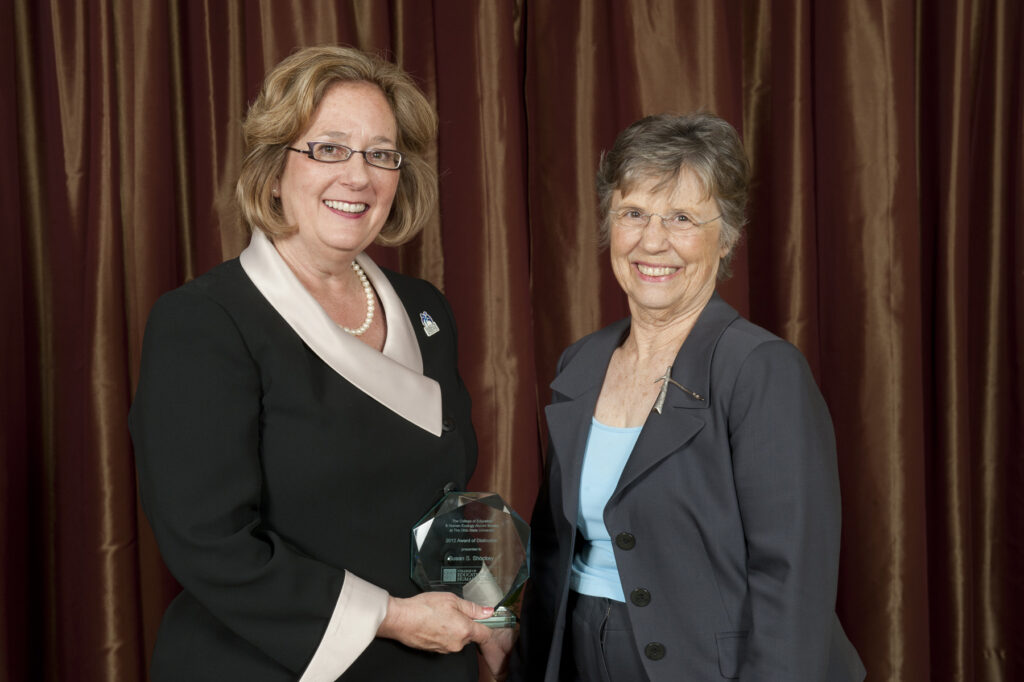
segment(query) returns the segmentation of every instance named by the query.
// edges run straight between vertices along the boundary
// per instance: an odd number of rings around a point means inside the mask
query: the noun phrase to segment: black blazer
[[[138,390],[130,414],[142,503],[168,568],[184,588],[164,616],[151,668],[153,680],[296,680],[320,643],[343,584],[345,569],[401,598],[418,592],[409,578],[411,527],[439,498],[449,481],[464,489],[475,466],[477,452],[467,392],[458,374],[455,326],[447,302],[434,287],[423,281],[386,272],[416,330],[420,330],[419,311],[429,310],[442,331],[432,336],[417,333],[425,374],[441,384],[445,430],[438,438],[371,400],[324,363],[264,299],[235,258],[161,298],[151,312],[146,331]],[[342,680],[420,679],[476,680],[477,664],[473,646],[450,657],[415,651],[390,640],[375,639],[343,676]]]
[[[705,308],[676,358],[671,376],[690,391],[669,387],[662,414],[650,413],[604,513],[632,623],[636,646],[651,682],[724,679],[846,682],[863,679],[865,671],[834,614],[840,539],[840,502],[835,445],[830,416],[804,359],[795,347],[745,320],[715,294]],[[546,410],[550,434],[547,475],[533,515],[533,573],[525,601],[517,673],[520,680],[565,680],[566,612],[570,566],[577,537],[578,492],[584,447],[610,356],[630,332],[628,318],[581,339],[563,353],[552,388],[553,400]]]

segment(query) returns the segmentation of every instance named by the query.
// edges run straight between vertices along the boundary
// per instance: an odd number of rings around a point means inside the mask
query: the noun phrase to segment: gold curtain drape
[[[1024,514],[1016,493],[1024,484],[1024,202],[1024,6],[1014,0],[792,1],[346,0],[259,2],[233,0],[10,0],[0,6],[0,124],[6,133],[0,199],[7,214],[0,263],[4,328],[0,338],[0,680],[142,680],[163,609],[178,588],[166,571],[136,500],[133,460],[126,424],[147,310],[161,293],[240,251],[246,241],[231,200],[243,150],[239,123],[267,68],[298,46],[334,41],[385,52],[411,72],[440,111],[441,129],[435,157],[443,179],[438,213],[420,238],[399,250],[373,250],[379,262],[438,283],[450,298],[460,326],[460,367],[472,394],[482,458],[473,485],[499,491],[519,510],[530,510],[540,474],[545,427],[541,416],[558,354],[571,340],[625,314],[624,300],[597,245],[593,177],[600,154],[622,128],[643,114],[704,108],[722,114],[742,132],[755,172],[748,233],[722,294],[750,318],[796,343],[808,357],[832,411],[839,446],[844,525],[838,611],[873,680],[1024,680],[1024,643],[1012,621],[1024,598]]]

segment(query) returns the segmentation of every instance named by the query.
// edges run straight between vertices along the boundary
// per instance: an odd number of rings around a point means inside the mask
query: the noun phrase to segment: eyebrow
[[[640,206],[635,203],[623,202],[614,210],[638,210],[647,213],[652,212],[645,208]],[[664,215],[676,215],[681,213],[691,217],[696,212],[691,208],[677,208],[673,207]]]
[[[318,134],[318,139],[327,138],[334,140],[347,141],[350,134],[346,132],[336,131],[326,131]],[[384,135],[380,135],[373,137],[370,141],[370,145],[385,144],[393,146],[397,143],[389,137]]]

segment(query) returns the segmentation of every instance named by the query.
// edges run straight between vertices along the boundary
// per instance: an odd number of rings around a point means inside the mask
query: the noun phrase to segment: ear
[[[727,243],[727,241],[724,237],[723,231],[719,230],[718,241],[719,245],[718,254],[719,258],[723,258],[728,254],[731,249],[731,245]]]
[[[725,258],[736,246],[739,239],[738,235],[731,240],[726,239],[725,235],[725,231],[719,228],[719,258]]]

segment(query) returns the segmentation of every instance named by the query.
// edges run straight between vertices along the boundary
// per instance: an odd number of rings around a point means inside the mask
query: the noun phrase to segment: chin
[[[634,298],[630,300],[631,305],[635,310],[653,314],[658,314],[670,311],[675,308],[674,302],[661,300],[641,299]]]
[[[360,252],[374,241],[379,230],[374,231],[369,233],[363,230],[355,231],[343,230],[345,231],[336,231],[332,233],[324,234],[322,239],[323,243],[332,248],[345,251]]]

